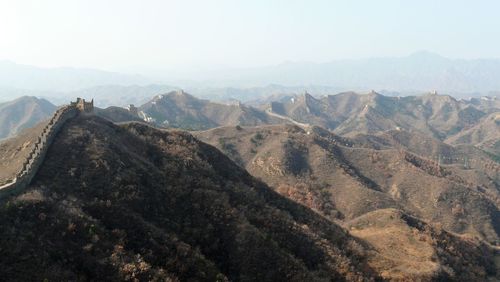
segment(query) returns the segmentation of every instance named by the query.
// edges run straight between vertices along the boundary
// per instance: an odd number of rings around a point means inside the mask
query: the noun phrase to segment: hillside
[[[40,136],[48,121],[44,121],[31,128],[22,130],[17,136],[0,141],[0,186],[14,178],[17,172],[21,170],[22,165],[24,161],[28,156],[31,151],[38,136]]]
[[[261,280],[313,281],[334,280],[361,281],[377,275],[365,263],[364,244],[350,237],[346,231],[306,208],[279,195],[238,167],[216,149],[197,140],[187,133],[174,131],[160,131],[139,123],[130,123],[118,126],[96,116],[82,116],[67,122],[50,147],[44,162],[30,186],[20,195],[2,200],[0,207],[0,272],[3,281],[131,280],[176,281],[236,281]]]
[[[166,94],[156,96],[149,102],[139,107],[141,113],[145,119],[150,120],[157,125],[175,127],[194,130],[211,128],[223,125],[254,125],[278,123],[285,121],[269,115],[264,112],[249,106],[238,103],[234,104],[221,104],[199,99],[183,91],[175,91]]]
[[[463,161],[464,151],[442,143],[435,148],[443,154],[442,166],[438,166],[436,162],[406,151],[404,146],[396,147],[389,143],[385,146],[365,140],[343,138],[318,127],[304,128],[287,125],[251,127],[223,127],[195,133],[197,137],[217,147],[254,176],[263,180],[277,192],[314,210],[333,221],[346,226],[365,216],[388,209],[393,209],[415,218],[427,227],[421,227],[432,233],[442,230],[454,233],[453,240],[462,241],[461,236],[479,238],[498,245],[500,225],[498,218],[500,200],[498,190],[500,186],[500,165],[494,162],[485,154],[470,155],[468,167],[464,168]],[[391,245],[398,237],[390,238],[399,234],[411,241],[418,240],[422,231],[412,231],[415,225],[398,223],[394,228],[402,230],[386,233],[384,241],[375,239],[360,231],[359,236],[376,245],[384,257],[394,256],[389,245],[381,246],[381,241]],[[380,265],[374,259],[372,267],[389,271],[387,275],[397,277],[397,268],[405,268],[401,263],[412,260],[412,253],[399,254],[403,259],[390,259],[386,264]],[[426,276],[424,268],[432,272],[439,269],[431,255],[419,255],[419,262],[433,268],[424,267],[419,275]],[[423,243],[431,254],[446,246],[430,244]],[[399,244],[403,249],[405,243],[404,239]],[[416,272],[420,268],[413,266]],[[449,153],[444,155],[448,147]]]
[[[500,156],[500,112],[495,112],[483,118],[481,122],[466,130],[460,132],[448,138],[446,141],[451,144],[472,144],[482,149],[497,155]]]
[[[125,108],[113,106],[104,109],[96,108],[95,109],[95,114],[108,120],[114,122],[127,122],[138,121],[142,121],[144,120],[135,113],[131,112],[130,110]]]
[[[361,146],[373,149],[392,149],[405,150],[418,155],[424,158],[436,161],[440,160],[441,164],[458,164],[467,165],[471,161],[480,160],[482,161],[495,160],[494,155],[477,146],[473,143],[467,143],[451,145],[437,139],[416,131],[411,132],[401,129],[397,129],[374,133],[375,134],[358,134],[351,139]]]
[[[0,140],[14,136],[19,133],[25,128],[29,128],[50,117],[57,108],[49,102],[43,99],[39,99],[35,97],[30,97],[24,96],[9,102],[0,103]]]

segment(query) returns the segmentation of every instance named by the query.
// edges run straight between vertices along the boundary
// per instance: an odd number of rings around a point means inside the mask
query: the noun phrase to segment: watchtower
[[[92,98],[91,102],[86,102],[85,99],[78,97],[76,101],[77,102],[71,102],[71,105],[78,109],[80,112],[87,113],[92,113],[94,110],[94,102]]]
[[[129,104],[127,107],[128,111],[133,114],[136,115],[138,115],[138,108],[133,105],[134,104]]]

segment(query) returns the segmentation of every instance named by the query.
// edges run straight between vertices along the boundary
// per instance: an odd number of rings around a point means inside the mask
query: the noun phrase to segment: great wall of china
[[[22,192],[30,183],[38,171],[45,158],[45,156],[55,137],[66,122],[75,117],[80,113],[89,113],[93,112],[93,99],[91,102],[87,102],[83,99],[78,98],[76,102],[73,102],[68,105],[62,107],[57,110],[34,143],[31,151],[25,161],[24,161],[21,169],[10,183],[0,186],[0,198],[2,198]]]

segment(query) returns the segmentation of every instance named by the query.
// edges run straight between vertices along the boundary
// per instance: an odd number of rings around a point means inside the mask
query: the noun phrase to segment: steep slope
[[[306,208],[279,195],[241,169],[212,147],[197,140],[187,133],[157,130],[140,123],[129,123],[119,127],[97,116],[81,116],[66,123],[50,148],[42,166],[27,191],[0,203],[0,273],[3,281],[22,281],[35,280],[64,281],[68,280],[241,281],[257,280],[262,281],[314,281],[335,280],[360,281],[375,275],[364,262],[364,246],[353,239],[341,228]]]
[[[230,105],[214,103],[196,98],[182,91],[176,91],[163,95],[159,95],[149,102],[141,106],[140,110],[145,119],[151,120],[156,124],[162,126],[168,126],[189,129],[204,129],[211,128],[223,125],[254,125],[276,123],[284,123],[284,120],[268,115],[264,112],[257,109],[240,104],[236,104]]]
[[[16,135],[23,129],[31,127],[43,120],[51,116],[56,109],[56,107],[49,102],[43,99],[39,99],[35,97],[29,97],[25,96],[12,101],[0,104],[0,139],[11,137]]]
[[[8,182],[14,178],[17,172],[21,170],[23,162],[26,160],[34,145],[38,136],[40,136],[48,122],[47,120],[38,124],[34,127],[22,130],[17,136],[4,140],[0,142],[0,186]]]
[[[364,109],[360,112],[350,117],[335,128],[335,133],[348,137],[362,133],[370,134],[392,130],[399,127],[397,123],[390,119],[385,118],[384,116],[371,106],[365,105]]]
[[[406,105],[406,109],[415,115],[422,114],[423,120],[424,118],[431,131],[433,131],[438,138],[443,139],[464,129],[472,126],[478,122],[486,113],[476,108],[472,105],[459,101],[452,97],[447,95],[426,94],[418,97]]]
[[[253,175],[262,179],[281,194],[307,206],[336,222],[346,224],[358,218],[380,210],[395,209],[448,231],[472,237],[476,236],[492,243],[499,243],[500,225],[498,219],[500,200],[498,190],[500,186],[500,166],[484,155],[474,160],[470,159],[468,168],[463,168],[463,161],[450,159],[448,163],[438,166],[436,162],[405,151],[403,146],[397,149],[390,146],[378,148],[357,140],[340,137],[320,128],[306,130],[293,126],[278,125],[274,126],[244,127],[224,127],[196,133],[199,138],[219,148]],[[424,262],[434,266],[429,272],[446,269],[443,264],[438,265],[432,256],[425,256]],[[389,255],[390,247],[378,248],[383,255]],[[415,231],[409,240],[418,240],[419,232]],[[429,245],[433,253],[437,252],[441,246]],[[372,265],[377,269],[393,269],[388,266]],[[410,226],[401,231],[402,236],[414,227]],[[449,259],[446,254],[442,254],[444,262]],[[407,254],[405,260],[411,260],[411,255]],[[430,273],[421,272],[422,278]],[[397,258],[391,263],[397,266]],[[454,271],[459,271],[456,264]]]
[[[471,161],[475,162],[478,160],[485,163],[489,160],[496,160],[494,155],[474,146],[466,143],[454,146],[417,131],[409,132],[405,130],[400,129],[396,130],[389,130],[372,134],[357,134],[351,139],[361,146],[373,149],[393,149],[405,150],[416,154],[424,158],[434,160],[446,165],[449,164],[462,165],[466,168],[469,166]],[[447,139],[446,142],[451,143]]]
[[[279,114],[287,116],[299,122],[303,122],[333,130],[338,129],[340,134],[365,133],[384,130],[398,126],[402,126],[396,118],[399,99],[396,97],[387,97],[373,92],[363,95],[352,92],[347,92],[331,95],[316,99],[307,93],[300,97],[294,100],[283,102],[275,102],[271,103],[271,110],[278,112]]]

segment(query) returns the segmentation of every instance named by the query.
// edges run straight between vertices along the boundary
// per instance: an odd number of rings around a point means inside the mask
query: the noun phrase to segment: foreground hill
[[[441,152],[448,150],[448,164],[439,166],[435,162],[406,151],[403,145],[397,149],[389,143],[385,146],[370,141],[344,138],[317,127],[304,129],[289,125],[251,127],[224,127],[196,133],[199,138],[219,148],[253,175],[263,180],[281,194],[315,210],[331,220],[353,228],[352,233],[374,244],[386,262],[380,264],[380,258],[372,260],[371,267],[386,273],[382,276],[397,278],[403,269],[410,268],[403,276],[412,274],[423,276],[435,274],[440,268],[432,254],[441,254],[440,262],[449,261],[453,256],[442,252],[443,248],[455,249],[438,238],[443,230],[461,235],[449,235],[448,242],[462,242],[463,251],[469,248],[462,237],[472,238],[477,237],[494,244],[499,242],[500,226],[498,219],[500,201],[498,189],[500,185],[500,167],[485,154],[480,154],[464,168],[462,161],[456,159],[464,152],[442,143],[435,149]],[[375,219],[382,215],[388,220],[377,225]],[[395,248],[409,251],[394,253]],[[364,218],[364,224],[354,224]],[[425,246],[426,253],[418,253]],[[465,271],[459,267],[453,271]],[[411,243],[424,240],[418,244]],[[386,228],[395,231],[390,233]],[[395,218],[409,218],[399,220]]]
[[[56,138],[49,150],[42,166],[29,187],[21,195],[1,200],[0,205],[0,273],[3,281],[134,280],[147,281],[317,281],[334,280],[361,281],[377,276],[366,263],[364,243],[354,239],[342,228],[304,207],[284,198],[251,176],[214,148],[197,140],[187,133],[170,131],[159,131],[142,124],[134,123],[118,126],[96,116],[82,116],[68,122]]]
[[[152,122],[160,126],[168,126],[189,129],[204,129],[211,128],[223,125],[251,125],[270,124],[284,122],[284,120],[271,116],[264,112],[254,108],[240,104],[221,104],[199,99],[182,91],[175,91],[164,95],[159,95],[155,97],[149,102],[143,105],[139,108],[144,119]]]
[[[43,99],[39,99],[35,97],[30,97],[25,96],[9,102],[0,103],[0,140],[6,138],[14,136],[24,129],[34,126],[43,120],[49,118],[56,109],[56,107],[49,102]]]

